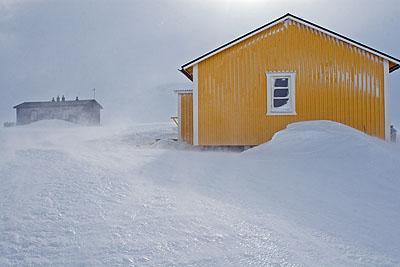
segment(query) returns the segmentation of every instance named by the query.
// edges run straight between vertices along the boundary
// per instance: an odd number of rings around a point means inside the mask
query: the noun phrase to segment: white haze
[[[179,88],[188,88],[192,85],[177,69],[184,63],[208,51],[288,12],[292,13],[392,55],[400,57],[397,15],[400,11],[399,1],[355,1],[351,3],[344,1],[317,2],[313,1],[205,1],[20,1],[3,1],[0,5],[0,121],[11,121],[15,119],[13,105],[26,101],[50,100],[52,96],[65,94],[68,99],[78,96],[82,98],[92,98],[92,88],[96,88],[96,98],[104,107],[103,113],[104,123],[131,121],[135,122],[166,121],[176,113],[176,99],[172,91]],[[400,108],[395,105],[400,99],[400,71],[391,74],[391,110],[393,121],[400,125]]]

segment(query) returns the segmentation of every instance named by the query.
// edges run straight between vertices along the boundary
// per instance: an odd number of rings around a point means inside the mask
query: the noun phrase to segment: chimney
[[[75,100],[78,101],[79,99],[77,95]]]
[[[60,97],[58,95],[56,99],[58,103],[59,101],[60,103]]]
[[[65,102],[65,97],[66,96],[62,95],[62,102]]]
[[[53,96],[51,101],[54,102],[55,102],[55,98]]]

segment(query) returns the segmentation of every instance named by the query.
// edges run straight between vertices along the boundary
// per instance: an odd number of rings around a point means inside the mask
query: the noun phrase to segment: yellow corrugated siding
[[[343,123],[375,136],[384,138],[384,69],[382,59],[303,25],[292,22],[286,22],[277,25],[228,48],[198,64],[198,133],[200,145],[256,145],[271,139],[274,133],[284,128],[291,122],[310,120],[331,120]],[[297,115],[271,116],[266,115],[267,102],[266,73],[271,71],[296,71],[296,109]]]
[[[181,113],[180,115],[181,139],[186,142],[193,145],[193,99],[192,94],[180,94],[179,97],[180,97]]]

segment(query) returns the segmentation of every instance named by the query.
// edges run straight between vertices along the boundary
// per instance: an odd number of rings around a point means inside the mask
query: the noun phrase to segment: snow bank
[[[380,150],[391,150],[391,145],[377,138],[372,137],[343,124],[330,121],[310,121],[306,122],[300,122],[291,124],[285,129],[275,134],[271,141],[244,152],[247,155],[261,156],[267,154],[277,156],[281,156],[295,155],[299,153],[316,154],[320,153],[324,155],[333,155],[341,152],[353,152],[358,153],[360,149],[366,149],[371,152],[375,149]],[[374,156],[374,153],[368,153],[363,156]]]
[[[176,135],[176,129],[169,124],[137,125],[120,129],[101,127],[31,128],[0,129],[0,265],[186,265],[201,266],[220,265],[348,266],[363,265],[372,266],[400,264],[400,181],[400,155],[399,148],[337,123],[320,121],[293,124],[276,135],[270,142],[242,153],[192,151],[184,145],[171,141]]]
[[[400,255],[400,231],[398,224],[400,217],[400,150],[391,144],[363,133],[341,124],[327,121],[315,121],[290,124],[287,129],[276,134],[272,141],[243,153],[243,157],[247,159],[260,160],[262,165],[254,164],[248,174],[266,180],[260,183],[265,185],[264,189],[270,194],[273,188],[278,188],[273,194],[275,199],[284,203],[284,207],[279,208],[292,220],[309,226],[352,243],[356,243],[374,251],[380,251],[398,259],[397,255]],[[273,197],[269,201],[274,202]]]

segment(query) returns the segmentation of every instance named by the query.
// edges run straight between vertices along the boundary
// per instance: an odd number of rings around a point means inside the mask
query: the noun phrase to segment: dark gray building
[[[86,125],[100,125],[100,110],[104,108],[94,99],[86,100],[79,100],[77,97],[76,100],[66,101],[63,95],[61,101],[59,97],[55,100],[50,101],[34,102],[25,102],[12,107],[16,109],[16,121],[17,125],[29,124],[36,121],[43,120],[58,119]]]

